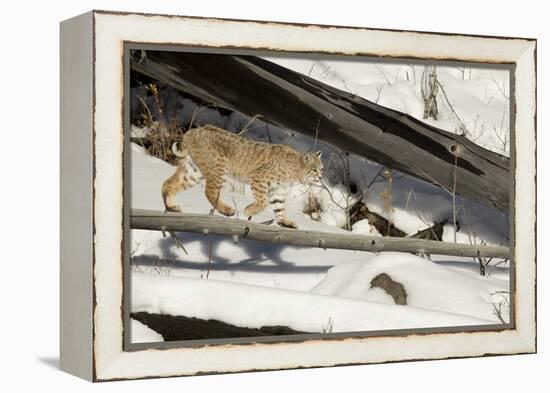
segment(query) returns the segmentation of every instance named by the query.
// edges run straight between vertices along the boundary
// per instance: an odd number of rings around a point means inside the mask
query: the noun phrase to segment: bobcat
[[[286,216],[285,205],[286,193],[290,184],[296,182],[308,184],[321,180],[323,168],[321,160],[321,152],[309,152],[302,154],[287,146],[253,141],[216,127],[209,125],[192,129],[185,133],[180,144],[174,143],[171,150],[180,160],[175,173],[162,184],[162,194],[166,211],[181,211],[180,207],[175,203],[174,198],[177,193],[196,185],[204,176],[206,180],[205,193],[208,200],[217,211],[227,216],[232,216],[236,210],[222,201],[220,196],[225,174],[250,184],[255,201],[245,208],[245,215],[250,217],[263,211],[269,204],[275,213],[277,223],[286,227],[296,228],[296,225]]]

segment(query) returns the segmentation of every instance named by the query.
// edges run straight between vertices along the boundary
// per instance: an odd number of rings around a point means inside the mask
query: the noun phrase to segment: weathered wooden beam
[[[336,89],[321,82],[257,57],[198,53],[161,51],[147,51],[145,56],[132,56],[132,69],[215,105],[238,111],[250,116],[261,115],[262,119],[272,124],[323,140],[342,149],[365,157],[381,164],[456,192],[465,197],[502,211],[508,211],[511,180],[508,158],[480,147],[463,136],[454,134],[426,124],[408,115],[376,104],[353,94]],[[456,187],[454,187],[454,171],[456,167]]]
[[[509,247],[497,246],[489,246],[461,244],[411,238],[402,238],[356,235],[291,229],[242,220],[210,215],[196,214],[187,214],[136,209],[132,209],[130,223],[131,229],[139,229],[201,233],[205,235],[214,234],[296,246],[322,248],[345,249],[378,252],[391,251],[471,257],[486,257],[507,258],[511,257]]]

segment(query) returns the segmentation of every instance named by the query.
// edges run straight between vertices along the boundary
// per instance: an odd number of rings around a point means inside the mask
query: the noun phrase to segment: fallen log
[[[435,240],[442,241],[444,223],[436,223],[430,227],[429,227],[409,236],[402,230],[398,228],[385,217],[370,210],[364,202],[359,201],[350,208],[350,221],[352,225],[356,222],[364,219],[368,220],[369,224],[375,227],[378,232],[384,236],[399,237],[406,237],[417,238],[427,240]]]
[[[426,124],[406,114],[381,106],[355,95],[329,86],[321,82],[257,57],[183,52],[157,51],[146,51],[145,56],[132,56],[131,65],[132,69],[201,99],[207,102],[252,116],[259,115],[267,122],[325,141],[346,151],[357,154],[387,166],[450,190],[455,189],[458,194],[503,211],[508,211],[511,180],[508,158],[482,148],[463,136],[451,133]]]
[[[442,241],[444,223],[435,223],[434,225],[428,228],[421,230],[414,234],[409,237],[414,238],[429,240],[433,240]]]
[[[448,255],[470,257],[487,257],[510,258],[510,248],[502,246],[495,246],[462,244],[411,238],[400,238],[324,232],[291,229],[232,218],[201,214],[187,214],[136,209],[131,209],[130,228],[135,229],[201,233],[205,235],[215,234],[231,236],[236,243],[241,239],[249,239],[296,246],[356,250],[377,252],[390,251],[417,253],[422,255],[429,254]]]
[[[399,237],[408,237],[405,232],[398,228],[385,217],[370,210],[364,202],[359,201],[350,208],[350,219],[351,225],[360,220],[367,219],[370,225],[372,225],[382,236]],[[432,240],[431,238],[426,240]]]
[[[163,336],[165,341],[197,340],[229,338],[271,336],[305,334],[309,332],[296,331],[286,326],[264,326],[260,328],[249,328],[237,326],[216,320],[207,320],[196,318],[181,316],[175,316],[163,314],[153,314],[145,312],[130,313],[131,318],[136,320]]]

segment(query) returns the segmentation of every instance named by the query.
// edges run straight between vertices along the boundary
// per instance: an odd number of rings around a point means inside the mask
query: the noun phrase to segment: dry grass
[[[312,192],[308,192],[306,200],[304,207],[302,211],[303,213],[308,215],[312,219],[318,221],[320,220],[320,214],[322,211],[321,201],[320,201],[319,197]]]
[[[150,155],[161,159],[174,165],[178,163],[178,158],[173,154],[171,148],[174,143],[180,140],[185,131],[177,126],[175,119],[167,121],[163,108],[163,104],[160,97],[158,86],[154,83],[148,84],[148,89],[155,98],[155,103],[157,111],[160,115],[160,119],[154,119],[151,111],[143,99],[140,98],[141,106],[141,111],[135,124],[136,126],[147,129],[145,138],[134,138],[133,141],[143,146]]]

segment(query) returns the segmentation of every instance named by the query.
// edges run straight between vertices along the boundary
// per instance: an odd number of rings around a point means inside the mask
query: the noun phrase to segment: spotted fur
[[[226,176],[230,176],[250,184],[255,201],[245,208],[245,215],[252,216],[261,212],[269,205],[275,214],[276,220],[280,225],[295,228],[296,226],[286,215],[285,205],[288,188],[291,184],[297,182],[305,184],[319,180],[322,176],[321,152],[310,152],[302,154],[286,145],[270,144],[250,140],[213,126],[207,126],[189,130],[185,133],[179,146],[173,145],[172,150],[180,160],[175,173],[163,183],[162,194],[166,210],[171,211],[181,211],[180,206],[175,203],[174,199],[177,193],[191,187],[204,178],[206,180],[205,193],[208,200],[217,211],[227,216],[232,216],[236,211],[222,200],[220,193]]]

